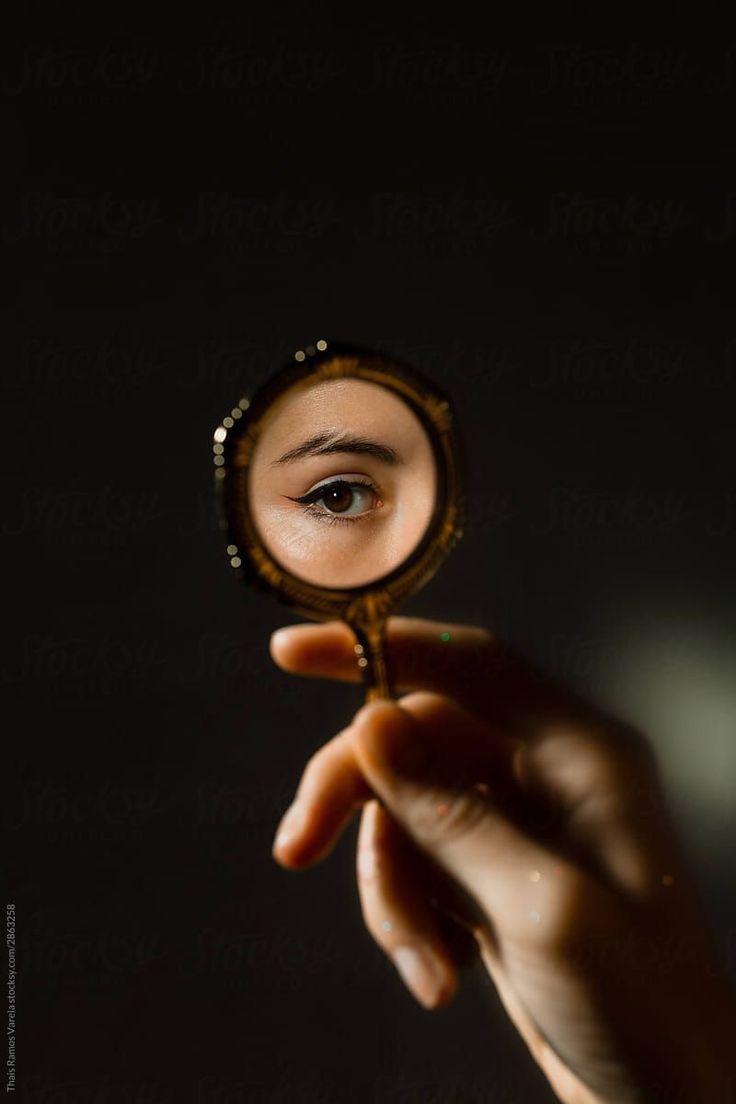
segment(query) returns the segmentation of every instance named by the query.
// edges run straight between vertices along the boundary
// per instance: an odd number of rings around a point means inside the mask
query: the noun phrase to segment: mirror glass
[[[412,408],[396,391],[365,379],[345,377],[293,385],[275,400],[264,418],[248,470],[247,494],[254,525],[273,559],[295,577],[317,586],[331,588],[359,587],[380,579],[399,567],[421,542],[434,515],[438,482],[434,453],[428,434]]]

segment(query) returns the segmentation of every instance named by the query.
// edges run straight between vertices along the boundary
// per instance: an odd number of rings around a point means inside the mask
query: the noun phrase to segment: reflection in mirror
[[[256,445],[249,471],[248,490],[251,514],[263,540],[274,559],[295,576],[315,585],[333,588],[357,587],[379,580],[400,566],[421,542],[435,510],[437,479],[434,455],[428,435],[410,406],[392,390],[359,378],[339,378],[291,388],[272,407]]]

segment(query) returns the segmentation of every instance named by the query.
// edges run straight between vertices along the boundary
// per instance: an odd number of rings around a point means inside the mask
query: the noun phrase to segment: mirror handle
[[[375,610],[372,616],[363,621],[356,620],[348,622],[356,638],[356,661],[363,674],[367,702],[379,699],[393,699],[393,694],[386,661],[385,640],[386,615]]]

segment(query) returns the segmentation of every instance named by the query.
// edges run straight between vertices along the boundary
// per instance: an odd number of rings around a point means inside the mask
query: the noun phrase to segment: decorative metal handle
[[[392,595],[384,589],[360,595],[344,613],[344,618],[354,632],[356,638],[355,651],[357,664],[363,675],[367,702],[379,699],[393,699],[393,692],[386,659],[385,638],[387,618],[394,603]]]
[[[350,625],[356,637],[355,651],[357,664],[363,675],[367,702],[379,699],[393,699],[393,693],[386,661],[385,648],[385,620],[380,618],[368,624],[356,624]]]

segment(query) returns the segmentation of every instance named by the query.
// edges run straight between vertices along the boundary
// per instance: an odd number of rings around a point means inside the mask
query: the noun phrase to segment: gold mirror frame
[[[400,601],[426,583],[461,536],[465,520],[464,459],[450,402],[438,387],[409,365],[377,351],[321,340],[295,353],[294,361],[272,377],[251,397],[242,397],[213,431],[216,494],[221,528],[227,532],[228,561],[244,582],[266,590],[307,618],[314,620],[344,619],[356,636],[356,662],[364,677],[366,700],[393,697],[384,648],[386,618]],[[346,377],[356,378],[387,387],[406,402],[422,424],[430,440],[436,467],[436,497],[434,510],[420,543],[396,569],[372,582],[346,589],[322,587],[305,581],[288,572],[269,551],[255,525],[249,503],[248,470],[254,449],[267,422],[271,404],[288,390]]]

